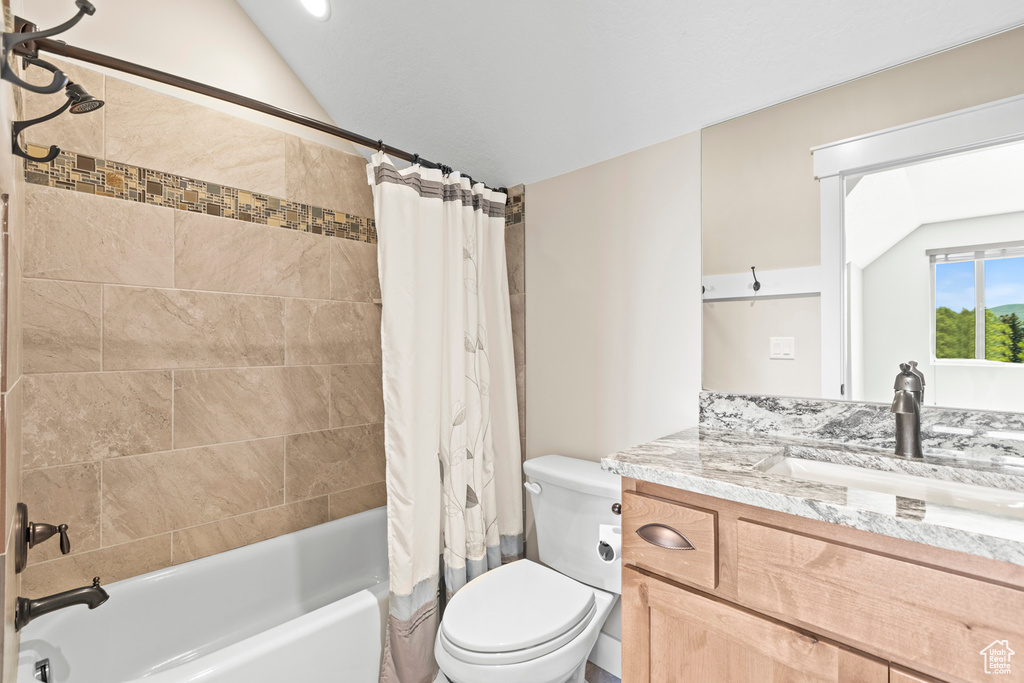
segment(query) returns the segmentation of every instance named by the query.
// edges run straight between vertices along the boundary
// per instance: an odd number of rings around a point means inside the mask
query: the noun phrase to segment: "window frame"
[[[930,350],[932,363],[940,365],[981,365],[993,367],[1012,366],[1017,364],[986,359],[986,341],[985,266],[985,261],[1007,258],[1024,258],[1024,241],[1009,241],[1007,242],[970,245],[926,250],[925,254],[929,260],[930,284],[930,315],[931,331]],[[937,317],[936,313],[937,265],[941,263],[958,263],[971,261],[974,265],[975,331],[975,358],[937,358]]]

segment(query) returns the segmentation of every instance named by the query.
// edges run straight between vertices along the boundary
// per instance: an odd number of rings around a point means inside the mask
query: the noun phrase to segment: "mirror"
[[[926,404],[1024,413],[1024,143],[1016,142],[956,153],[879,171],[843,176],[843,266],[845,397],[860,401],[891,402],[894,379],[900,362],[917,360],[926,380]]]

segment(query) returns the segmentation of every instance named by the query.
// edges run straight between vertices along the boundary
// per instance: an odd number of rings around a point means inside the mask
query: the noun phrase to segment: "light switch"
[[[780,359],[791,360],[795,359],[795,337],[770,337],[770,359]]]

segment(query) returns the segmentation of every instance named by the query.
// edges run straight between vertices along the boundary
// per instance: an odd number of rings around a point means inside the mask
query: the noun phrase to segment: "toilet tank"
[[[612,507],[621,501],[621,477],[602,470],[599,463],[556,455],[548,455],[526,461],[523,466],[529,481],[527,486],[535,520],[538,556],[543,563],[564,574],[591,586],[618,594],[621,590],[621,517],[613,512]]]

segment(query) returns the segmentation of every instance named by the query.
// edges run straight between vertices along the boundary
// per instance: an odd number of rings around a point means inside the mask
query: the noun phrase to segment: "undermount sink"
[[[1010,490],[928,477],[797,457],[787,456],[764,462],[760,469],[769,474],[783,475],[800,480],[847,487],[849,496],[859,497],[861,502],[869,502],[870,493],[883,494],[895,505],[895,496],[914,499],[943,506],[949,506],[1020,519],[1024,519],[1024,490]],[[886,499],[876,500],[872,507],[884,503]]]

